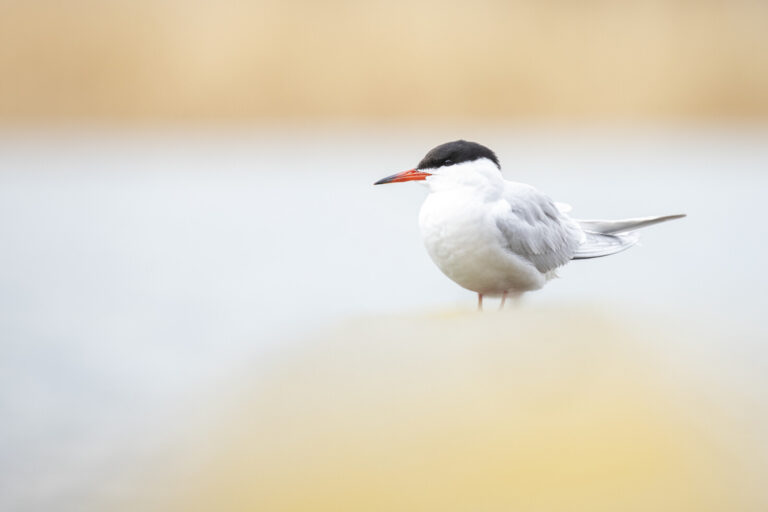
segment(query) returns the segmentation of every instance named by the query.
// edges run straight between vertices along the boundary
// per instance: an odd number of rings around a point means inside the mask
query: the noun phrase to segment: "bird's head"
[[[492,150],[480,144],[463,140],[459,140],[442,144],[429,151],[416,168],[395,174],[377,181],[374,185],[412,181],[425,181],[431,189],[444,188],[465,185],[477,185],[491,181],[501,179],[500,165],[496,156]]]

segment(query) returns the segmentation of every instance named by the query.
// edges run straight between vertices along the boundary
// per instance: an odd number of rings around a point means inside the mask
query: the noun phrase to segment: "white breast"
[[[422,206],[419,219],[422,236],[429,255],[442,272],[462,287],[485,295],[497,295],[506,291],[517,293],[541,288],[546,281],[545,275],[538,271],[529,261],[510,252],[504,239],[496,224],[496,216],[509,209],[509,204],[501,199],[489,198],[469,188],[463,188],[434,192],[429,195]]]

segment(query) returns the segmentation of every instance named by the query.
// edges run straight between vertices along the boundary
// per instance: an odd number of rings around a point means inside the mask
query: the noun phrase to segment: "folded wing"
[[[555,203],[532,187],[509,181],[504,198],[509,207],[495,220],[509,251],[526,259],[542,273],[550,272],[573,259],[585,259],[606,256],[626,250],[639,242],[639,235],[635,230],[655,224],[684,217],[684,214],[616,220],[579,220],[570,218],[566,213],[571,207],[561,203]]]
[[[533,188],[519,184],[508,187],[504,198],[510,207],[504,213],[496,218],[496,224],[502,235],[508,250],[518,256],[526,259],[542,273],[550,272],[572,259],[583,237],[581,230],[571,219],[561,213],[556,205],[550,199]]]

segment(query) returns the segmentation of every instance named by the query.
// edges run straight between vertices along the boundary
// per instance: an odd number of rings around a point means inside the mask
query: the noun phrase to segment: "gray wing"
[[[550,272],[572,259],[584,235],[580,228],[568,217],[560,212],[555,204],[548,197],[525,185],[509,183],[504,199],[509,204],[509,210],[498,216],[496,223],[503,236],[509,250],[515,254],[528,260],[542,273]]]

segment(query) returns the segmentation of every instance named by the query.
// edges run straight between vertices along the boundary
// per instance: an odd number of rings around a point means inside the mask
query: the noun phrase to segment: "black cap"
[[[428,152],[418,165],[416,169],[424,169],[437,168],[446,165],[451,165],[486,158],[490,160],[500,169],[499,161],[493,151],[486,147],[480,144],[463,140],[459,140],[439,145]]]

